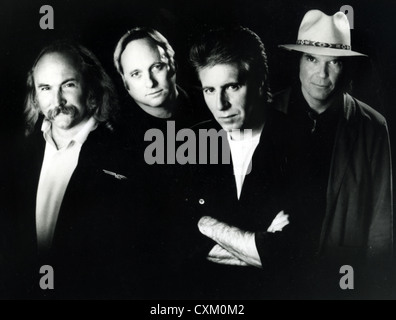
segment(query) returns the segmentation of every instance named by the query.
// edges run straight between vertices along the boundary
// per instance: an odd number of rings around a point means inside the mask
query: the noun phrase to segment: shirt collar
[[[290,114],[296,117],[301,118],[308,118],[312,120],[318,120],[323,122],[327,122],[327,123],[335,121],[335,119],[338,119],[339,112],[342,108],[342,104],[333,106],[329,108],[323,112],[319,114],[309,106],[302,93],[300,86],[294,85],[292,91],[290,102]]]
[[[259,132],[253,135],[253,132],[252,135],[249,137],[244,138],[246,139],[238,140],[239,139],[235,140],[233,139],[230,132],[227,132],[227,136],[228,140],[229,141],[236,144],[241,143],[253,142],[259,141],[261,137],[261,136],[265,123],[263,123],[260,127]],[[239,130],[239,134],[241,134],[241,131],[243,130]]]
[[[90,133],[96,129],[98,125],[98,122],[93,118],[95,117],[91,117],[85,124],[81,129],[70,141],[67,145],[68,146],[69,146],[75,142],[76,142],[82,145],[87,139]],[[54,146],[56,146],[53,139],[51,130],[52,126],[51,122],[47,119],[44,119],[43,123],[42,124],[41,131],[43,132],[43,136],[46,142],[51,144]]]

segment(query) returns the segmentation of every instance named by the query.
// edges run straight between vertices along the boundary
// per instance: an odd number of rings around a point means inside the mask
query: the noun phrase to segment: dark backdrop
[[[277,48],[278,44],[291,43],[295,42],[299,25],[304,14],[309,9],[318,8],[329,14],[334,14],[344,4],[350,4],[354,9],[354,29],[352,33],[353,49],[369,54],[370,58],[364,60],[354,83],[354,95],[373,106],[387,117],[393,134],[395,113],[391,99],[395,91],[396,55],[396,38],[392,32],[396,26],[396,1],[385,0],[371,1],[354,0],[342,1],[305,0],[297,1],[275,0],[231,0],[227,1],[211,0],[148,0],[144,1],[124,0],[75,0],[53,1],[22,0],[16,1],[2,0],[0,6],[0,83],[1,131],[19,130],[21,123],[21,112],[24,98],[26,74],[41,48],[53,40],[61,38],[72,38],[87,46],[96,54],[120,89],[120,93],[125,94],[112,63],[112,56],[115,45],[123,33],[133,26],[148,25],[157,29],[165,35],[176,51],[179,68],[178,82],[189,91],[195,83],[195,78],[187,62],[188,38],[191,33],[197,32],[203,24],[227,24],[238,23],[253,29],[263,40],[268,50],[272,86],[274,92],[288,84],[291,74],[288,54]],[[50,4],[54,8],[55,30],[42,30],[39,25],[40,16],[39,9],[44,4]]]

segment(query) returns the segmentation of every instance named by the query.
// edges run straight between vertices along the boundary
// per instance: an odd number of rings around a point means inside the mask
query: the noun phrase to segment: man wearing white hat
[[[339,266],[335,273],[339,272],[341,265],[354,265],[361,262],[373,261],[380,262],[385,261],[391,257],[393,244],[392,235],[392,198],[391,163],[389,138],[386,120],[375,110],[345,92],[348,81],[347,69],[350,57],[366,56],[352,50],[351,45],[348,18],[341,12],[329,16],[318,10],[311,10],[306,13],[301,23],[296,44],[282,45],[284,49],[301,53],[299,68],[299,85],[275,95],[274,106],[288,115],[296,125],[299,135],[295,136],[301,144],[297,182],[301,191],[297,197],[301,226],[302,252],[311,257],[328,258]]]

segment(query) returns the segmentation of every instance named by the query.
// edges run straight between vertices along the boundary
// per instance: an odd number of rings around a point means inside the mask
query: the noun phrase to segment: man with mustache
[[[299,60],[299,81],[294,87],[275,96],[275,108],[287,114],[297,128],[296,145],[300,146],[299,169],[296,176],[296,194],[299,222],[300,236],[296,237],[300,243],[300,256],[306,258],[306,262],[300,270],[302,282],[310,278],[318,280],[316,287],[320,289],[313,293],[308,280],[304,285],[306,295],[316,297],[343,293],[338,284],[339,277],[338,273],[342,265],[349,265],[360,271],[362,278],[354,282],[361,290],[370,273],[379,284],[381,278],[386,279],[386,274],[376,268],[391,259],[393,242],[392,237],[392,174],[389,138],[386,119],[368,105],[345,93],[350,84],[352,62],[358,57],[366,55],[351,50],[350,29],[347,17],[341,12],[329,16],[318,10],[311,10],[305,14],[299,29],[297,43],[280,47],[292,51]],[[362,271],[361,266],[371,263],[366,274]],[[314,270],[317,275],[316,279],[309,273]],[[360,290],[358,294],[371,293]]]
[[[19,199],[11,199],[16,218],[15,249],[11,259],[15,264],[16,281],[12,285],[12,291],[18,297],[29,297],[84,298],[117,296],[121,287],[115,275],[120,274],[122,238],[124,221],[122,215],[125,208],[122,195],[127,178],[117,170],[117,151],[112,142],[112,117],[117,111],[117,99],[112,82],[95,56],[85,47],[70,42],[56,42],[46,47],[41,51],[28,74],[25,108],[27,138],[16,158],[14,195]],[[38,271],[42,265],[52,266],[54,273],[54,290],[43,290]]]

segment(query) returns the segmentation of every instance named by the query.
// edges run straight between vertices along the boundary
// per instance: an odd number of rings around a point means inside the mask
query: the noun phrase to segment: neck
[[[310,107],[312,109],[318,113],[319,114],[323,113],[323,112],[332,107],[341,103],[342,103],[343,96],[342,92],[338,92],[332,95],[332,96],[325,100],[318,100],[314,99],[307,93],[302,89],[302,93],[306,101]]]
[[[60,149],[66,146],[66,144],[70,142],[73,138],[83,127],[87,122],[90,118],[86,118],[79,123],[71,128],[65,129],[57,127],[52,125],[51,128],[52,137],[58,149]]]
[[[236,130],[234,130],[229,133],[232,139],[233,140],[242,141],[240,140],[250,139],[260,134],[264,126],[266,118],[265,109],[263,106],[257,106],[252,110],[257,110],[254,115],[249,116],[252,120],[250,124],[246,127],[242,129]],[[244,134],[244,130],[251,130],[251,135],[249,134],[248,133]]]
[[[168,99],[160,106],[156,107],[146,106],[148,105],[139,104],[140,107],[147,113],[154,117],[162,119],[166,119],[171,118],[174,114],[174,112],[176,104],[176,100],[179,94],[176,88],[175,88],[173,92],[169,95]]]

